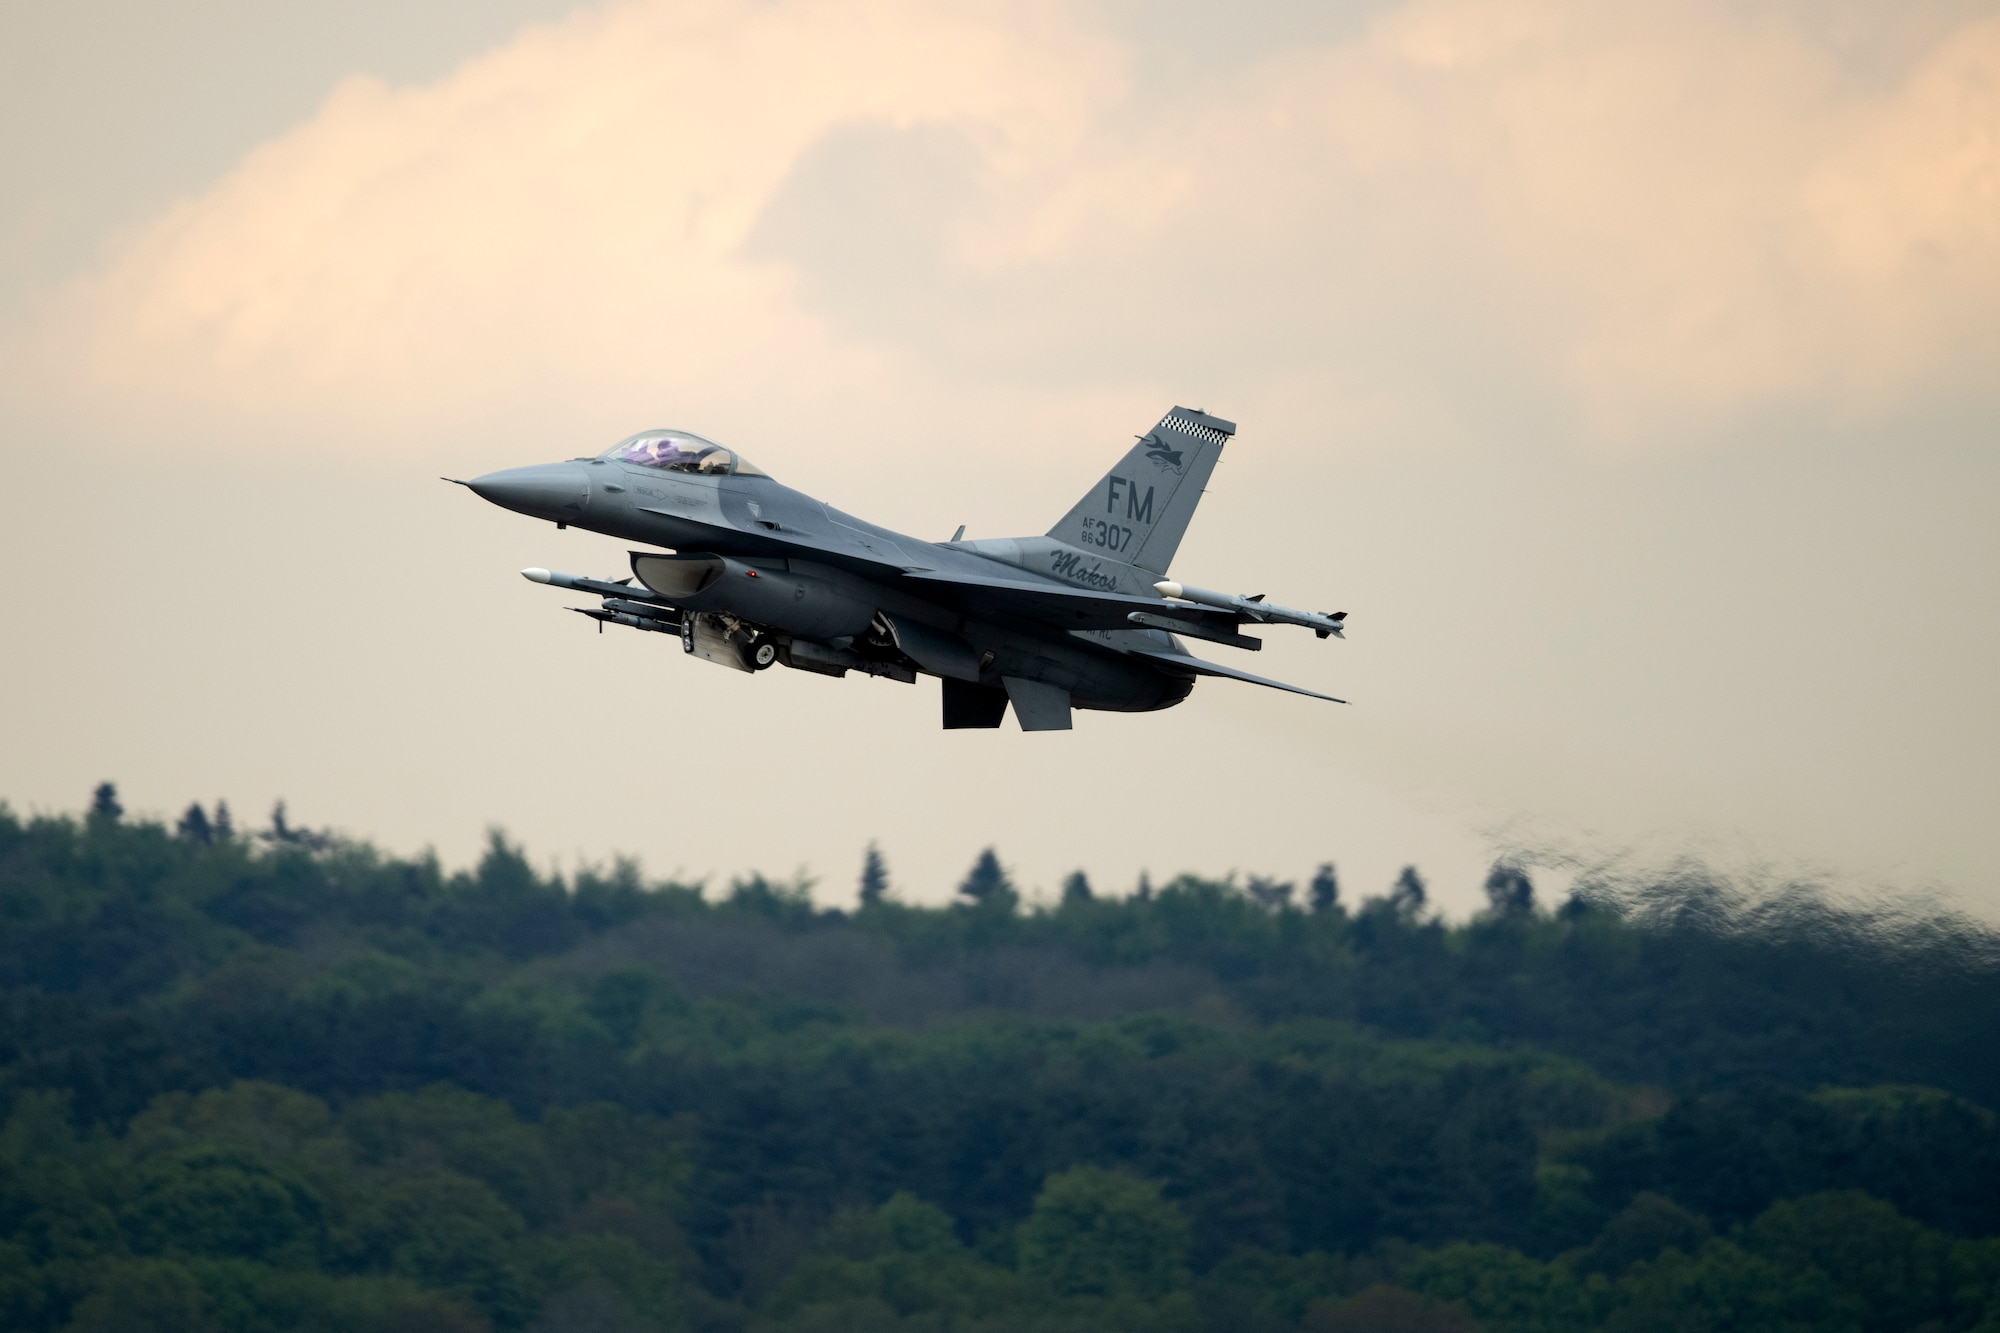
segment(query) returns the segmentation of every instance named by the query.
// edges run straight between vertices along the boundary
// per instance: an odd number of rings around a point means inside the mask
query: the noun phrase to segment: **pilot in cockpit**
[[[628,438],[605,453],[602,457],[635,465],[707,476],[745,475],[760,476],[765,474],[740,459],[729,450],[691,433],[676,431],[650,431]]]

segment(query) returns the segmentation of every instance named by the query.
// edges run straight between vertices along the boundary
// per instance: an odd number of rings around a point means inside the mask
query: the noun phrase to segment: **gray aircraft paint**
[[[1234,424],[1198,411],[1176,407],[1164,416],[1049,532],[1048,536],[1085,555],[1114,556],[1124,564],[1159,574],[1167,572],[1225,443],[1236,433]]]
[[[1070,693],[1058,686],[1017,676],[1004,676],[1002,682],[1022,729],[1027,731],[1068,730],[1072,727]]]
[[[720,447],[684,432],[655,431],[632,437],[643,457],[658,436],[702,446],[721,471],[696,473],[601,456],[495,472],[465,484],[493,503],[525,514],[672,551],[634,551],[632,584],[527,570],[530,579],[599,595],[598,608],[573,608],[599,622],[675,635],[694,657],[748,672],[776,663],[834,677],[852,670],[909,682],[922,673],[944,679],[946,726],[996,727],[1009,703],[1024,730],[1067,730],[1073,708],[1147,712],[1180,703],[1200,675],[1235,679],[1326,699],[1332,697],[1192,657],[1172,630],[1239,647],[1256,643],[1235,631],[1246,623],[1303,623],[1319,619],[1282,608],[1198,605],[1157,591],[1234,424],[1178,406],[1165,414],[1046,536],[938,543],[907,537],[840,512],[757,471]]]

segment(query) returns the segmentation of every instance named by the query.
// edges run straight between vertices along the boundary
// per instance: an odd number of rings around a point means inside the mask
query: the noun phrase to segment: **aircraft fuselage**
[[[1024,730],[1066,729],[1072,708],[1135,712],[1170,707],[1188,696],[1198,675],[1220,676],[1330,699],[1189,654],[1177,634],[1255,651],[1262,643],[1237,631],[1249,623],[1303,625],[1323,638],[1342,634],[1342,613],[1318,615],[1163,580],[1166,570],[1234,424],[1177,406],[1043,536],[938,543],[887,530],[784,485],[721,446],[685,431],[643,431],[597,456],[494,472],[466,484],[485,499],[519,513],[659,549],[631,553],[633,583],[525,569],[532,580],[598,595],[599,608],[574,608],[603,624],[678,635],[689,655],[750,672],[777,664],[836,677],[854,671],[906,681],[925,673],[942,679],[945,727],[994,727],[1011,705]]]

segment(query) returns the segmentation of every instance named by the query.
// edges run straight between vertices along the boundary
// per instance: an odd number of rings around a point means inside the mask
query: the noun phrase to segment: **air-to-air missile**
[[[1171,581],[1160,581],[1152,585],[1161,596],[1232,612],[1246,622],[1291,624],[1312,629],[1317,637],[1323,639],[1330,635],[1344,638],[1343,625],[1346,612],[1315,613],[1291,609],[1266,602],[1262,594],[1246,596],[1228,594]]]
[[[682,612],[644,588],[632,586],[629,580],[617,582],[567,574],[531,566],[520,571],[524,578],[539,584],[595,594],[603,599],[599,608],[568,608],[599,623],[600,628],[606,624],[647,631],[680,635],[682,631]]]

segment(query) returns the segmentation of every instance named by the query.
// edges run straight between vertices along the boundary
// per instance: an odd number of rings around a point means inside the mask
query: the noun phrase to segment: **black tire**
[[[753,671],[760,671],[768,668],[776,662],[778,655],[778,646],[775,641],[767,637],[760,636],[751,642],[748,649],[748,658]]]

